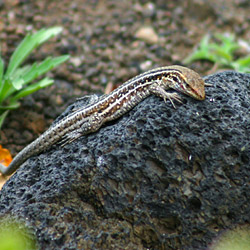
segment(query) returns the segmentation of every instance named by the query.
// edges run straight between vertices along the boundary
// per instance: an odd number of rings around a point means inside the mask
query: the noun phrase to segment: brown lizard
[[[104,95],[99,98],[95,98],[89,105],[76,110],[53,125],[39,137],[17,154],[8,167],[0,164],[0,172],[4,175],[10,175],[16,170],[30,157],[36,154],[38,154],[48,149],[54,144],[59,142],[64,145],[73,141],[79,137],[96,131],[106,122],[116,119],[126,113],[151,94],[156,95],[166,100],[169,99],[175,108],[173,100],[181,102],[180,96],[176,93],[170,93],[165,90],[172,89],[198,100],[204,100],[205,96],[204,81],[197,73],[192,70],[185,67],[175,65],[153,69],[141,74],[127,81],[108,95]]]

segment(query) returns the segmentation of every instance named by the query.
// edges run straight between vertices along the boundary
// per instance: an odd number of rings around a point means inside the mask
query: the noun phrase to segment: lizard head
[[[171,86],[174,89],[180,92],[182,92],[198,100],[204,100],[205,98],[205,85],[204,81],[199,74],[192,70],[181,66],[176,65],[168,67],[172,69],[173,69],[172,74],[172,76],[171,76],[173,80]]]

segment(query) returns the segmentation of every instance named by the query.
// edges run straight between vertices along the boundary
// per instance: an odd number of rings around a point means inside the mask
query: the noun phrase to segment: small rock
[[[137,38],[153,44],[157,43],[159,39],[158,35],[156,33],[153,28],[148,26],[144,26],[139,29],[138,30],[135,35]]]
[[[70,60],[70,61],[75,67],[79,67],[81,65],[82,61],[80,57],[72,57]]]
[[[143,62],[140,64],[140,67],[142,71],[146,71],[150,69],[152,66],[152,61],[148,60]]]

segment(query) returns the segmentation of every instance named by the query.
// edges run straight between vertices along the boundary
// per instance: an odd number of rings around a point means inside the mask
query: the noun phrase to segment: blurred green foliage
[[[222,233],[214,242],[209,250],[250,250],[250,227],[248,226],[244,226],[229,230],[228,230]]]
[[[220,68],[224,67],[233,69],[239,72],[246,73],[250,73],[250,55],[246,55],[245,57],[236,58],[235,54],[241,47],[240,42],[237,42],[234,35],[230,34],[216,34],[213,36],[207,35],[203,37],[199,45],[192,54],[182,61],[186,64],[199,60],[208,60],[216,64]],[[248,45],[249,48],[250,46],[246,41],[243,42]]]
[[[34,237],[24,225],[25,224],[12,220],[14,219],[5,219],[1,221],[0,222],[0,250],[34,250],[38,249],[36,242]]]

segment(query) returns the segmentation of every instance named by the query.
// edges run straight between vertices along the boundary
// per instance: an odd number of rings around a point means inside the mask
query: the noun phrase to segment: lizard
[[[119,118],[134,107],[139,103],[150,95],[155,95],[164,99],[164,101],[169,100],[175,109],[174,100],[181,103],[181,98],[178,93],[179,92],[189,96],[197,100],[205,100],[205,83],[199,74],[188,68],[177,65],[169,66],[156,68],[136,76],[127,81],[114,90],[109,94],[94,98],[87,106],[79,107],[50,127],[36,139],[28,145],[16,155],[8,167],[0,164],[0,172],[5,176],[11,175],[30,157],[46,151],[53,145],[59,143],[63,146],[75,140],[81,136],[97,131],[104,123]],[[170,88],[177,92],[167,92]]]

